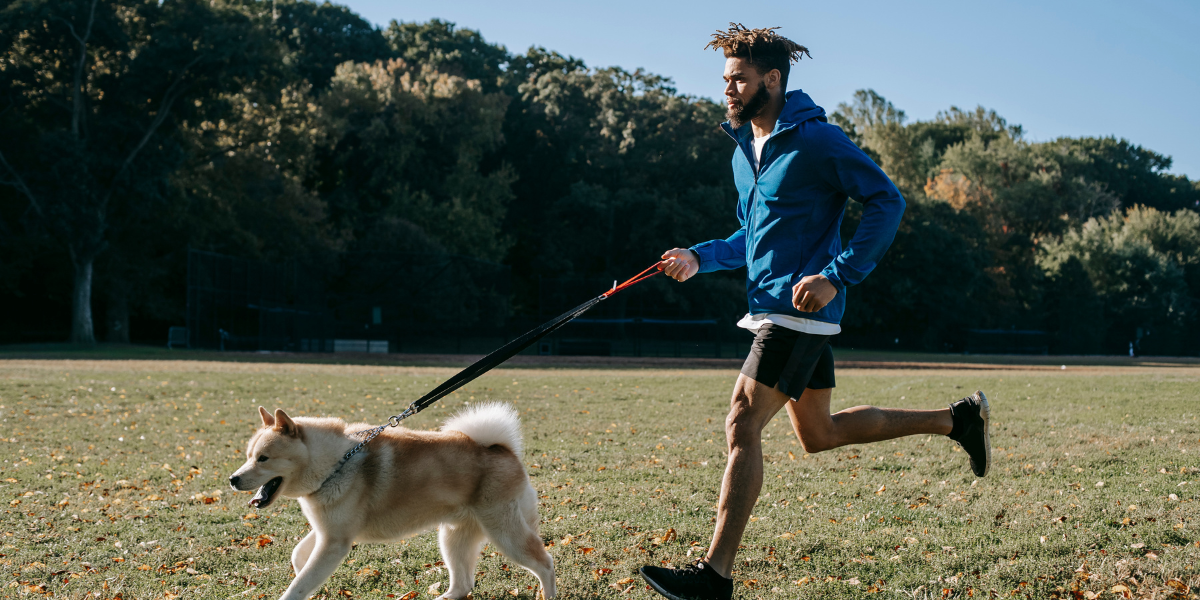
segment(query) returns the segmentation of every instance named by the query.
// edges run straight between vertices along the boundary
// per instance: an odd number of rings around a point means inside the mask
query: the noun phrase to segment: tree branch
[[[15,188],[27,197],[39,217],[44,219],[45,215],[40,202],[25,183],[18,173],[7,160],[2,151],[0,151],[0,164],[14,177],[14,181],[8,181],[0,180],[0,184],[7,185]]]
[[[72,23],[62,18],[57,18],[66,24],[72,36],[80,43],[80,54],[73,81],[72,100],[73,105],[71,131],[77,140],[80,136],[81,125],[85,114],[83,87],[83,76],[85,71],[87,56],[87,46],[94,23],[95,13],[98,0],[93,0],[91,5],[86,29],[84,34],[81,38],[75,30]]]
[[[188,70],[202,60],[203,55],[199,55],[183,67],[179,75],[164,93],[163,99],[155,116],[142,138],[125,159],[112,181],[101,205],[105,207],[115,190],[121,177],[134,161],[136,157],[149,141],[168,116],[172,105],[185,92],[180,87]]]

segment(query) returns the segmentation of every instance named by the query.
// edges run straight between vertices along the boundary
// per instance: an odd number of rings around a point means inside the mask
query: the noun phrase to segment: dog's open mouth
[[[259,488],[256,494],[248,503],[248,504],[257,508],[264,508],[272,502],[282,482],[282,477],[277,477],[272,479]]]

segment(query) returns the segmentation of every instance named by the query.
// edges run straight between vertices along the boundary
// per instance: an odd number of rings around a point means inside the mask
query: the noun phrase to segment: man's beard
[[[760,86],[748,102],[746,102],[738,108],[732,107],[728,108],[726,115],[727,119],[735,129],[739,128],[753,119],[766,107],[770,99],[770,95],[764,83],[760,82]]]

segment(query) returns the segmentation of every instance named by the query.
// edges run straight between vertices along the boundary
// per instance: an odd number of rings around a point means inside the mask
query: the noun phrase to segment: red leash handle
[[[602,294],[602,297],[607,298],[635,284],[650,278],[660,273],[662,270],[656,270],[661,263],[661,261],[654,264],[628,280],[616,286],[612,289]]]

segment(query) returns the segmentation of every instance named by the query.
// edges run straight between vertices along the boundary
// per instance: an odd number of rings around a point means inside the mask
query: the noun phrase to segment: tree
[[[0,181],[17,189],[30,206],[41,227],[67,249],[74,271],[71,342],[93,343],[92,293],[94,262],[108,246],[117,204],[128,203],[128,212],[152,211],[156,200],[163,198],[163,184],[182,156],[170,134],[179,117],[204,111],[196,97],[252,81],[270,48],[249,17],[222,4],[192,0],[54,0],[8,1],[0,13],[0,52],[7,66],[0,74],[0,89],[6,90],[0,123],[4,142],[0,144]]]
[[[514,80],[508,71],[511,58],[504,46],[488,43],[478,31],[457,28],[455,24],[438,19],[433,19],[426,23],[407,23],[392,21],[384,33],[391,50],[409,63],[427,65],[440,71],[469,80],[478,80],[486,93],[504,89],[510,92]]]
[[[501,228],[511,196],[512,169],[501,163],[486,171],[480,162],[502,142],[501,129],[508,99],[504,94],[484,92],[479,82],[444,73],[428,65],[411,65],[398,58],[387,62],[342,64],[320,102],[329,120],[330,141],[322,147],[316,187],[328,203],[333,225],[359,237],[384,224],[396,223],[396,233],[416,227],[424,235],[399,237],[393,244],[415,244],[422,238],[430,239],[449,252],[497,261],[507,250],[512,240]],[[352,245],[351,250],[378,250],[382,248],[357,248]],[[431,248],[403,248],[427,252]]]
[[[1061,138],[1042,145],[1048,150],[1061,156],[1065,169],[1070,175],[1103,185],[1105,190],[1120,199],[1122,209],[1140,205],[1170,211],[1186,208],[1195,210],[1200,199],[1197,189],[1186,177],[1166,173],[1172,163],[1171,158],[1121,139],[1109,136],[1104,138]]]
[[[1106,217],[1094,218],[1064,234],[1061,240],[1043,244],[1038,255],[1038,264],[1052,277],[1059,280],[1078,278],[1076,264],[1080,265],[1103,304],[1104,321],[1109,324],[1104,347],[1108,352],[1122,352],[1129,342],[1140,342],[1144,351],[1158,353],[1196,352],[1198,281],[1196,277],[1200,244],[1200,214],[1185,209],[1172,214],[1145,207],[1135,207],[1123,212],[1117,211]]]
[[[317,90],[323,90],[335,74],[337,66],[345,62],[372,62],[392,57],[393,53],[381,31],[347,7],[325,2],[319,3],[308,0],[277,0],[271,3],[272,19],[270,29],[275,37],[286,44],[285,63],[296,76],[307,81]]]
[[[848,289],[847,311],[842,323],[848,338],[878,343],[880,338],[901,337],[905,347],[937,351],[963,347],[965,328],[990,325],[994,282],[986,274],[992,262],[986,234],[970,214],[955,210],[948,204],[919,197],[910,200],[894,241],[877,268],[860,284]],[[841,231],[843,240],[851,238],[861,216],[861,206],[852,202]]]

